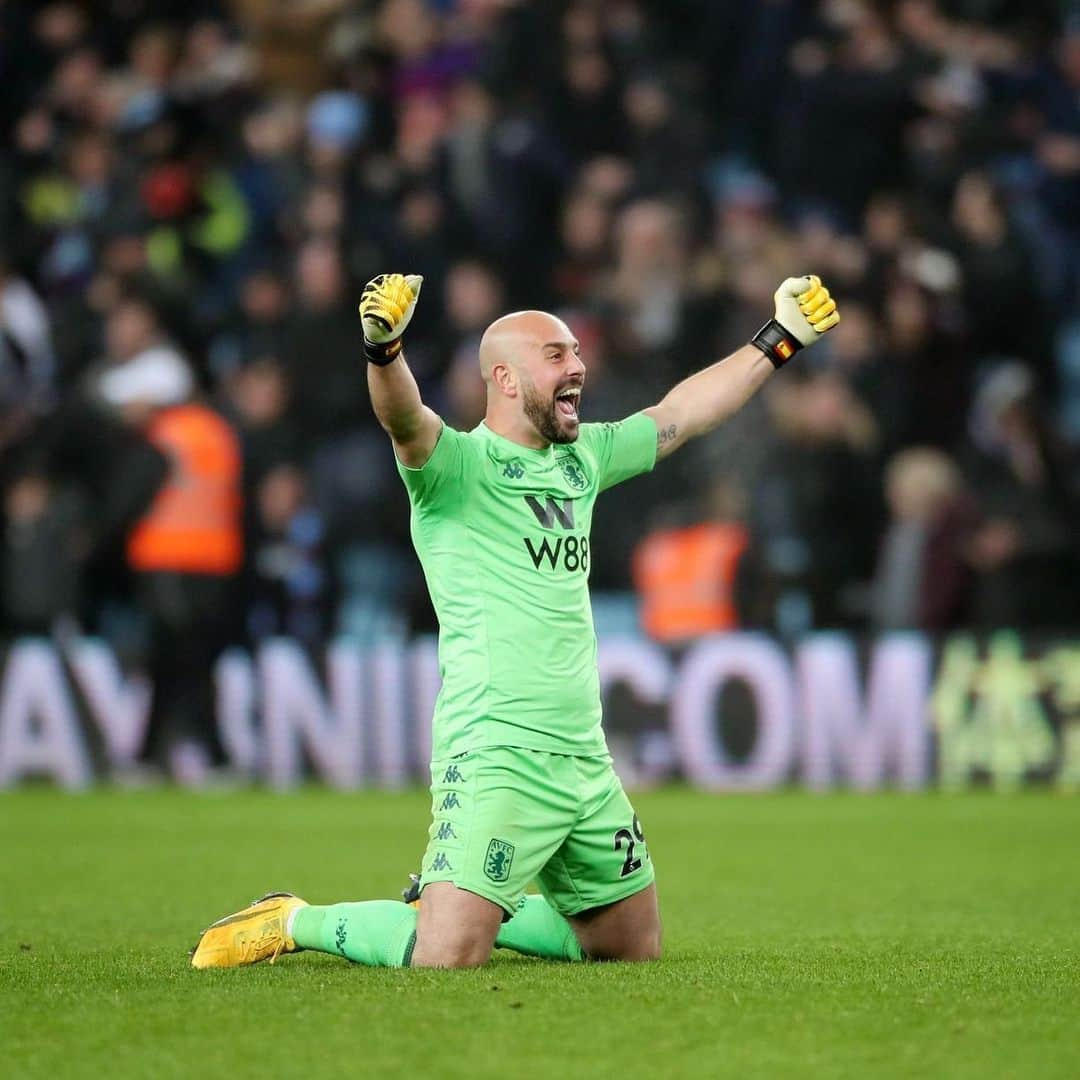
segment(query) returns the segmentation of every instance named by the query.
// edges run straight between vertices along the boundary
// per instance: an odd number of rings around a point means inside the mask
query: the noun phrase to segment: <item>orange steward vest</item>
[[[130,568],[142,572],[158,571],[227,576],[239,570],[243,558],[241,475],[241,454],[238,439],[225,420],[209,408],[195,403],[162,410],[151,420],[145,432],[150,442],[169,458],[170,474],[142,519],[134,526],[127,539],[127,557]]]
[[[736,627],[737,615],[732,596],[738,563],[747,545],[747,532],[742,525],[727,523],[704,523],[684,528],[662,530],[649,535],[638,545],[633,558],[633,578],[641,603],[642,623],[648,635],[661,642],[674,642]]]

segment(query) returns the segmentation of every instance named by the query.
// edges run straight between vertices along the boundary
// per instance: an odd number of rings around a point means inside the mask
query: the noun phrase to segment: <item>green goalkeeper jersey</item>
[[[534,451],[495,434],[483,423],[467,434],[445,426],[429,459],[420,469],[397,464],[412,503],[411,532],[440,624],[439,659],[442,684],[433,720],[433,757],[438,759],[488,746],[510,746],[574,755],[604,754],[596,642],[588,590],[590,563],[589,536],[594,503],[599,492],[654,467],[657,431],[652,419],[640,413],[618,423],[582,423],[578,441]]]

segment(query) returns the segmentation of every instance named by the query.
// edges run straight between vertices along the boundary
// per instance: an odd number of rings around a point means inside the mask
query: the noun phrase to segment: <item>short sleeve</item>
[[[412,504],[421,509],[446,508],[459,499],[464,485],[469,448],[467,435],[452,428],[444,423],[435,446],[427,461],[420,467],[410,467],[395,458],[398,470],[408,492]]]
[[[654,420],[644,413],[637,413],[622,421],[582,425],[583,434],[588,429],[587,435],[598,464],[599,491],[603,491],[633,477],[652,470],[655,464],[657,448],[657,430]]]

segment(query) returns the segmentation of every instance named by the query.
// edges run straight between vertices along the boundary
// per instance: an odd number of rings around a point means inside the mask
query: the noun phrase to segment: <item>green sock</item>
[[[552,908],[544,896],[536,895],[527,895],[519,903],[517,911],[510,920],[501,926],[495,941],[497,947],[509,949],[525,955],[554,959],[579,961],[585,959],[584,954],[570,925],[565,918]]]
[[[415,908],[395,900],[375,900],[323,906],[308,906],[298,910],[290,933],[298,947],[343,956],[351,961],[369,966],[408,967],[415,942],[417,913]]]

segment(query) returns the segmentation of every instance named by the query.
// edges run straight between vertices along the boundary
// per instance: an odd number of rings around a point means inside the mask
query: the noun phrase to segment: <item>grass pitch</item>
[[[248,969],[199,973],[187,967],[187,952],[202,927],[267,890],[287,888],[317,902],[396,895],[424,846],[427,806],[424,794],[238,793],[189,796],[167,791],[66,796],[45,789],[0,794],[0,1072],[6,1077],[527,1077],[993,1077],[1080,1076],[1080,801],[1043,793],[1014,796],[713,796],[673,789],[635,797],[657,864],[667,957],[656,965],[556,965],[500,953],[489,968],[472,972],[370,970],[311,953]]]

